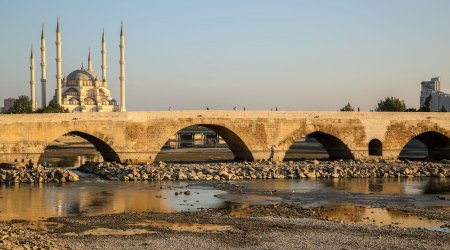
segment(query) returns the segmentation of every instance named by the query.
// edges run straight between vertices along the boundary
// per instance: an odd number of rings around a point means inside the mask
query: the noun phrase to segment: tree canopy
[[[431,98],[432,98],[430,94],[425,100],[424,105],[421,107],[420,108],[418,111],[423,112],[429,112],[431,111],[430,107],[431,103]]]
[[[354,108],[349,104],[351,103],[347,103],[347,105],[345,105],[342,109],[341,107],[340,111],[354,111]]]
[[[406,106],[404,101],[394,97],[388,97],[383,100],[380,100],[375,110],[381,112],[403,112],[406,110]]]
[[[15,100],[13,106],[9,112],[16,114],[19,114],[32,113],[32,103],[29,97],[24,95],[20,96]]]
[[[39,110],[38,112],[43,113],[68,113],[68,109],[67,109],[60,105],[55,103],[50,103],[49,105],[44,108]]]

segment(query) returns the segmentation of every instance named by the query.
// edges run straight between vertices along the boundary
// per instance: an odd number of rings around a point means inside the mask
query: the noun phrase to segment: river
[[[385,205],[429,207],[450,211],[450,180],[431,178],[377,179],[362,178],[358,179],[321,179],[238,181],[229,182],[230,184],[246,190],[241,194],[217,187],[211,183],[167,181],[157,182],[134,182],[108,181],[91,174],[80,173],[81,181],[76,183],[24,184],[0,185],[0,220],[6,221],[13,220],[42,220],[50,217],[111,214],[129,212],[159,212],[194,211],[211,208],[221,208],[233,205],[239,205],[277,203],[287,203],[305,207],[323,207],[323,218],[377,225],[390,224],[408,227],[420,227],[449,232],[448,228],[441,229],[442,222],[402,214],[384,209]],[[62,150],[49,150],[41,157],[41,161],[46,161],[50,166],[74,168],[86,161],[102,161],[101,156],[92,148],[67,148]],[[228,160],[232,157],[228,149],[204,149],[172,150],[163,151],[159,158],[169,161],[173,159],[217,161]],[[320,155],[324,152],[315,152],[313,147],[310,153]]]

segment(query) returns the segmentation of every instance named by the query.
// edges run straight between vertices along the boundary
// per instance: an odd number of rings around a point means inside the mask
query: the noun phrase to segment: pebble
[[[305,161],[285,162],[275,164],[271,162],[243,162],[221,163],[157,163],[138,165],[128,165],[116,163],[100,162],[87,162],[81,166],[78,170],[84,172],[93,173],[108,179],[131,181],[154,180],[226,181],[233,180],[264,179],[287,179],[318,178],[393,178],[416,177],[450,177],[450,161],[444,160],[440,162],[421,162],[402,161],[398,160],[394,161],[369,161],[367,162],[350,160],[326,161],[306,160]]]
[[[61,247],[56,245],[49,237],[50,236],[40,234],[34,231],[12,225],[0,224],[0,249],[60,249]]]
[[[42,183],[55,182],[59,183],[66,182],[75,182],[79,181],[79,177],[76,173],[72,171],[59,168],[45,168],[39,165],[39,166],[28,167],[16,166],[9,166],[6,168],[0,167],[0,183]]]

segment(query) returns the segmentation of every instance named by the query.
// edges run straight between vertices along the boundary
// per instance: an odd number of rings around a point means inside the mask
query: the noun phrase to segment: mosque
[[[106,43],[104,30],[102,36],[102,66],[101,64],[102,74],[100,79],[93,70],[91,56],[89,49],[87,70],[82,64],[81,68],[73,71],[65,77],[62,77],[62,58],[61,53],[62,47],[60,23],[58,18],[56,32],[56,86],[55,93],[50,103],[58,104],[71,112],[125,112],[125,51],[123,27],[121,24],[120,37],[120,63],[120,104],[112,97],[108,85],[106,74]],[[41,79],[42,95],[41,104],[42,108],[47,107],[46,90],[46,40],[44,32],[44,27],[42,27],[41,40]],[[33,112],[37,109],[34,58],[33,48],[32,48],[30,60],[30,76],[31,98]]]

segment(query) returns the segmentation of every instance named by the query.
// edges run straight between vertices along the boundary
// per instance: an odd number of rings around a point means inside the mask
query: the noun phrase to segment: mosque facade
[[[66,109],[70,112],[125,112],[125,51],[123,27],[121,24],[120,37],[120,63],[120,104],[113,98],[108,88],[106,58],[106,43],[104,30],[102,36],[102,63],[101,67],[102,71],[100,78],[93,70],[90,50],[89,50],[87,69],[82,65],[80,69],[77,69],[68,74],[67,77],[62,77],[62,58],[61,54],[62,48],[60,23],[58,18],[56,33],[56,87],[54,97],[50,100],[50,104],[58,104]],[[41,108],[47,107],[46,92],[46,87],[47,83],[46,74],[46,40],[44,32],[44,27],[42,27],[41,42],[41,83],[42,91]],[[30,60],[30,92],[33,111],[37,109],[36,92],[34,69],[34,55],[32,48]]]

